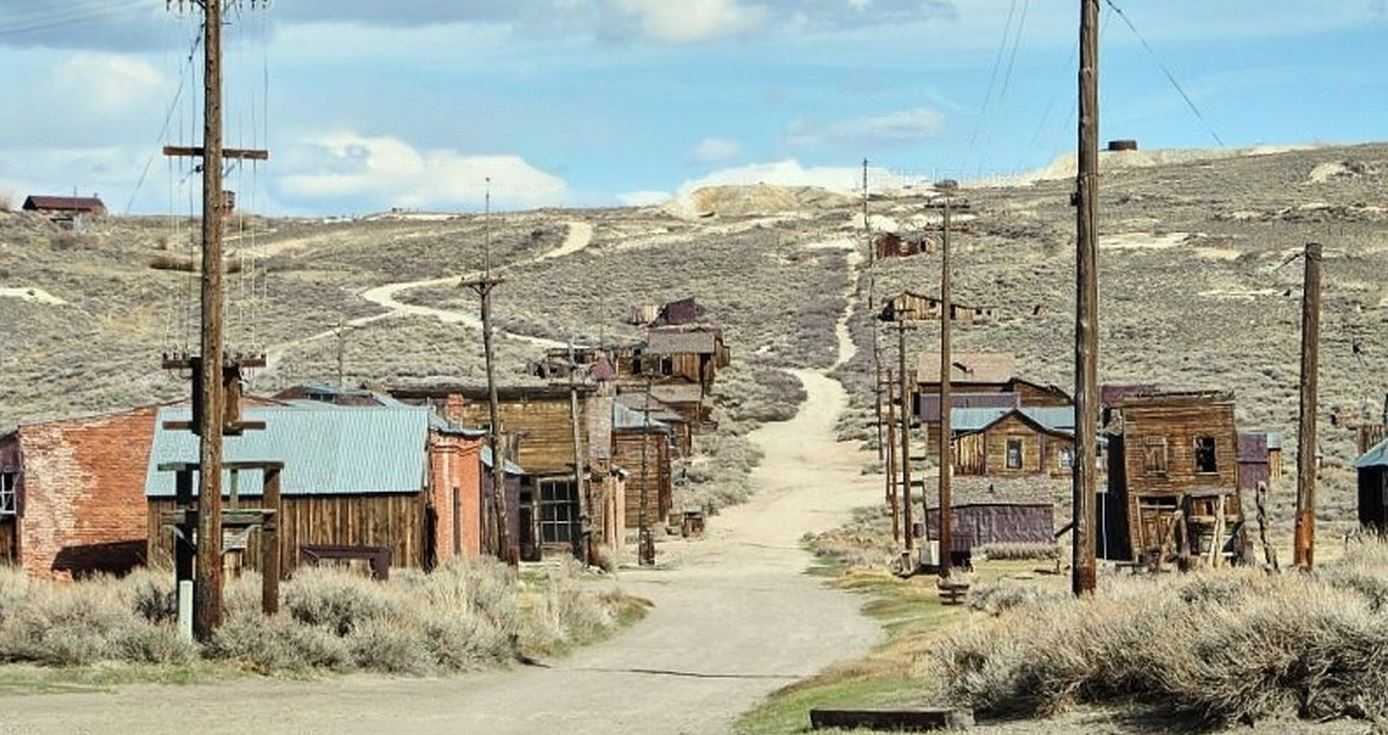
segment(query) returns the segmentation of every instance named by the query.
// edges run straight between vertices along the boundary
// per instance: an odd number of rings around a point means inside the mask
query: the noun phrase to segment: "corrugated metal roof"
[[[1014,412],[1024,415],[1032,421],[1052,431],[1073,434],[1075,427],[1075,412],[1073,407],[1023,407],[1021,408],[956,408],[951,411],[951,431],[958,433],[971,433],[986,429]]]
[[[264,421],[267,429],[224,438],[224,460],[235,462],[275,461],[284,463],[281,491],[286,495],[408,493],[423,488],[426,465],[426,448],[430,412],[424,407],[350,407],[294,405],[246,408],[247,421]],[[158,472],[158,465],[176,462],[193,463],[198,461],[199,439],[190,432],[164,429],[164,422],[191,420],[187,407],[165,407],[158,412],[145,485],[146,494],[153,497],[171,497],[174,493],[174,472]],[[243,472],[238,480],[240,493],[256,496],[263,491],[260,472]],[[229,487],[229,477],[224,477],[224,487]]]
[[[1374,467],[1383,467],[1388,466],[1388,438],[1374,446],[1356,460],[1354,464],[1355,469],[1364,469]]]
[[[966,384],[970,383],[981,384],[1005,383],[1015,375],[1015,356],[1009,352],[956,352],[951,354],[951,383]],[[922,383],[937,383],[941,380],[940,352],[925,352],[920,355],[918,366],[918,380]]]

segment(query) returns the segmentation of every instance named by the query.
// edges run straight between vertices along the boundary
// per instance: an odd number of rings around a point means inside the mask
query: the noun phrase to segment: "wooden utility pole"
[[[485,358],[485,367],[489,405],[489,439],[492,455],[492,516],[489,521],[493,531],[494,554],[511,565],[519,564],[519,552],[512,547],[509,530],[506,490],[505,454],[501,434],[498,388],[495,380],[493,338],[491,319],[491,294],[495,287],[504,283],[504,279],[494,278],[492,274],[490,251],[490,179],[487,178],[488,189],[485,200],[484,270],[481,278],[464,282],[465,286],[479,294]]]
[[[575,488],[579,506],[579,533],[573,541],[574,555],[586,565],[593,562],[589,540],[591,529],[591,520],[584,483],[584,464],[582,460],[583,450],[581,442],[580,421],[581,415],[579,404],[576,377],[579,367],[577,362],[574,341],[571,337],[569,344],[568,359],[569,367],[568,374]]]
[[[1099,22],[1100,0],[1081,0],[1081,29],[1080,36],[1078,170],[1076,199],[1077,213],[1077,294],[1075,344],[1076,366],[1076,441],[1073,474],[1072,591],[1076,596],[1093,592],[1097,582],[1097,566],[1095,556],[1095,507],[1097,486],[1096,463],[1098,416],[1098,336],[1097,207],[1099,167]]]
[[[650,427],[651,396],[653,381],[649,373],[646,378],[643,429],[641,436],[641,479],[638,542],[638,564],[644,566],[654,566],[656,561],[654,539],[649,516],[649,476],[648,447],[649,439],[647,431]]]
[[[952,510],[951,488],[952,474],[952,379],[951,330],[952,319],[950,247],[951,202],[947,193],[944,202],[944,214],[942,244],[942,267],[940,293],[941,308],[940,401],[939,482],[938,486],[939,504],[938,540],[939,544],[939,576],[943,579],[951,576]]]
[[[913,507],[910,460],[910,428],[911,408],[909,404],[912,396],[908,380],[908,372],[906,366],[906,357],[905,334],[907,326],[903,315],[899,315],[896,322],[898,334],[898,361],[901,414],[900,433],[900,458],[902,481],[903,509],[903,524],[907,551],[913,550],[915,545],[913,517]]]
[[[895,392],[893,385],[893,369],[887,368],[885,384],[879,382],[877,392],[879,397],[885,390],[888,414],[886,429],[887,433],[886,484],[886,498],[890,508],[892,517],[893,538],[896,543],[901,543],[901,529],[900,506],[897,484],[896,419],[894,406]]]
[[[1308,571],[1314,564],[1315,528],[1315,503],[1317,464],[1318,359],[1323,248],[1318,242],[1306,245],[1304,254],[1305,266],[1303,300],[1300,393],[1300,410],[1298,432],[1298,450],[1297,507],[1294,544],[1294,565]]]
[[[869,262],[868,285],[868,317],[870,321],[876,318],[875,291],[876,267],[876,252],[872,240],[869,216],[869,198],[868,181],[869,161],[865,158],[863,162],[863,213]],[[881,388],[883,371],[880,354],[880,337],[875,326],[872,330],[872,350],[875,386],[874,395],[874,405],[876,421],[878,462],[882,462],[884,458],[883,429],[882,392]]]

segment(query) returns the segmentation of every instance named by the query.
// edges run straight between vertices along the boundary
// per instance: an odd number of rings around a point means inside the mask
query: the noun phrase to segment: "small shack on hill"
[[[876,259],[885,259],[902,258],[935,252],[935,247],[932,241],[925,237],[907,238],[895,233],[883,233],[877,237],[874,243]]]
[[[22,204],[22,210],[43,215],[55,221],[70,223],[84,217],[96,217],[103,216],[108,212],[100,197],[29,195]]]
[[[939,321],[943,314],[943,302],[940,298],[911,291],[903,291],[886,300],[880,319],[887,322],[902,321]],[[996,318],[996,308],[991,306],[972,306],[957,302],[951,302],[951,317],[953,322],[963,324],[989,322]]]

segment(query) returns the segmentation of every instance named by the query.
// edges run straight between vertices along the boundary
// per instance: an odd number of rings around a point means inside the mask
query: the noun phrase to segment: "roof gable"
[[[659,355],[690,354],[714,354],[721,339],[719,332],[713,329],[649,329],[647,335],[646,352]]]

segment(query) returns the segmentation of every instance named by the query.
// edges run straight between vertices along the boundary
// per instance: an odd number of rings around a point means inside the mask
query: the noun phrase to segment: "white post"
[[[177,594],[177,629],[180,636],[185,640],[191,641],[193,637],[193,580],[179,580]]]

